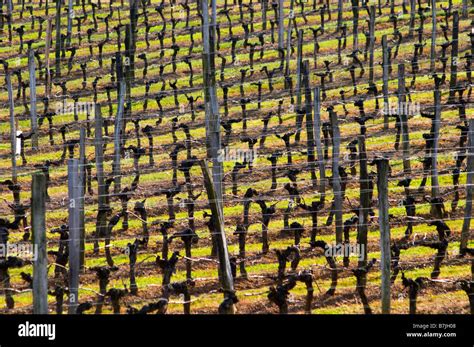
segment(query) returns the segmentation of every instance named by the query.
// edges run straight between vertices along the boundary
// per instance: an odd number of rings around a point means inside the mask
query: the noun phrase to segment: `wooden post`
[[[390,297],[391,299],[390,288],[391,285],[390,280],[391,259],[390,236],[389,212],[388,189],[388,178],[389,164],[387,159],[384,158],[377,161],[377,170],[378,176],[377,180],[378,200],[379,215],[378,220],[380,228],[381,269],[381,292],[382,314],[390,314]]]
[[[290,75],[290,69],[289,64],[290,66],[291,47],[291,43],[292,35],[291,36],[292,30],[292,22],[291,18],[288,19],[288,24],[286,42],[286,60],[285,73],[285,77],[289,77]],[[293,6],[294,0],[290,0],[290,16],[288,17],[292,17],[291,16],[293,12]]]
[[[415,23],[415,19],[416,9],[415,0],[410,0],[410,12],[409,25],[409,29],[408,38],[413,38],[414,28]]]
[[[233,278],[231,272],[230,262],[228,253],[226,237],[224,227],[224,223],[221,202],[217,197],[208,167],[206,161],[201,161],[200,164],[202,171],[205,185],[212,214],[212,219],[214,222],[214,233],[216,238],[217,252],[219,260],[219,276],[222,288],[225,293],[225,298],[229,294],[234,292]],[[232,313],[230,309],[228,313]],[[201,1],[206,2],[206,0]]]
[[[463,19],[467,19],[468,17],[468,0],[463,0],[462,3],[462,17]]]
[[[129,31],[130,36],[129,49],[128,53],[130,61],[128,72],[128,78],[134,81],[135,75],[135,59],[136,43],[137,27],[138,5],[139,0],[129,0],[130,26],[130,33]]]
[[[353,46],[352,48],[353,52],[357,51],[358,49],[358,30],[359,10],[359,0],[351,0],[353,15]]]
[[[441,92],[439,88],[439,84],[436,84],[434,92],[434,108],[435,112],[433,121],[434,127],[433,126],[434,134],[432,148],[432,153],[431,178],[432,194],[432,198],[438,197],[440,192],[439,189],[438,170],[437,161],[439,141],[439,134],[441,118]]]
[[[211,19],[210,17],[211,30],[210,34],[213,42],[213,44],[211,47],[211,51],[215,51],[216,32],[217,18],[217,5],[215,0],[211,0]]]
[[[86,152],[85,148],[86,136],[86,130],[83,126],[80,129],[79,160],[79,199],[78,203],[79,207],[79,219],[80,241],[80,264],[81,270],[85,270],[85,213],[84,209],[86,185]]]
[[[302,58],[303,52],[302,54],[303,46],[303,29],[299,29],[297,35],[298,35],[297,40],[297,53],[296,76],[296,86],[297,106],[297,110],[301,110],[302,102],[301,84],[302,82]],[[289,71],[289,67],[288,65],[288,69]],[[296,129],[297,131],[300,129]]]
[[[61,66],[61,11],[61,0],[56,0],[56,13],[55,28],[56,32],[55,53],[55,74],[56,78],[60,78],[61,74],[60,68]]]
[[[125,42],[125,62],[123,67],[123,71],[119,71],[119,67],[121,70],[122,68],[121,56],[119,52],[116,53],[116,57],[117,77],[120,82],[120,75],[124,73],[125,80],[126,86],[126,94],[125,99],[127,103],[131,103],[131,87],[134,74],[132,66],[132,58],[134,55],[132,51],[133,49],[133,39],[132,26],[129,24],[125,24],[125,35],[126,33]],[[125,130],[126,122],[124,122],[123,125],[124,126],[123,130]]]
[[[316,189],[317,183],[316,175],[315,170],[315,152],[314,129],[314,125],[312,111],[313,113],[312,100],[312,95],[310,87],[309,66],[309,61],[305,60],[302,65],[302,70],[303,78],[302,83],[304,88],[305,94],[305,106],[306,120],[307,142],[307,159],[309,167],[311,174],[311,178],[313,189]]]
[[[29,77],[30,99],[30,114],[31,130],[33,134],[31,138],[32,144],[32,149],[37,152],[38,148],[38,127],[37,118],[36,95],[36,67],[35,62],[34,51],[31,47],[28,52],[28,59]]]
[[[120,128],[114,127],[114,136],[118,130],[120,132],[119,140],[120,148],[119,153],[122,154],[126,139],[126,121],[131,118],[131,100],[132,78],[130,68],[130,52],[131,28],[130,24],[125,25],[126,39],[126,50],[124,54],[125,59],[122,59],[123,52],[115,52],[115,66],[118,83],[116,84],[117,88],[117,114],[115,119],[115,123],[120,119]],[[120,189],[120,178],[114,182],[114,192],[117,193]],[[121,83],[125,82],[125,92],[121,93]],[[118,168],[120,173],[120,165]],[[115,170],[113,166],[113,172]],[[114,163],[116,162],[114,158]]]
[[[384,130],[388,130],[389,126],[389,106],[390,108],[389,102],[388,91],[389,69],[389,56],[387,40],[387,36],[383,34],[382,38],[383,62],[383,88],[382,86],[384,105],[382,109],[384,118]]]
[[[451,55],[450,76],[449,93],[448,104],[451,104],[455,102],[455,95],[457,88],[457,75],[458,55],[458,51],[459,43],[458,39],[459,33],[459,16],[457,10],[453,12],[453,24],[451,46]]]
[[[48,314],[48,303],[47,299],[48,291],[48,273],[47,264],[48,260],[47,255],[45,216],[46,179],[43,173],[34,173],[32,177],[31,218],[31,222],[33,238],[33,244],[36,254],[36,258],[33,263],[33,314]]]
[[[371,5],[370,8],[369,33],[370,31],[369,46],[369,85],[374,83],[374,57],[375,35],[375,15],[376,9],[375,5]]]
[[[460,254],[464,254],[467,247],[470,234],[470,224],[472,216],[472,201],[474,197],[473,191],[474,189],[474,119],[469,119],[469,127],[467,166],[466,194],[466,201],[464,213],[464,219],[461,233],[460,250]]]
[[[410,176],[411,172],[411,166],[409,156],[409,151],[410,147],[409,142],[409,134],[407,112],[406,97],[405,74],[405,67],[403,63],[398,64],[398,113],[400,118],[402,138],[403,165],[405,177]]]
[[[66,46],[70,48],[72,36],[72,22],[74,15],[73,4],[73,0],[68,0],[68,8],[67,25],[67,29]]]
[[[320,86],[314,88],[314,137],[316,144],[316,148],[317,152],[318,162],[320,177],[319,191],[321,196],[321,201],[324,201],[325,197],[325,185],[326,181],[325,170],[325,165],[321,140],[321,127],[320,110],[321,106],[320,97]]]
[[[431,40],[430,61],[430,70],[432,73],[435,71],[436,51],[436,0],[431,0],[431,13],[432,19]]]
[[[96,227],[96,233],[94,243],[94,252],[98,254],[99,245],[97,239],[99,235],[105,235],[107,226],[106,215],[107,206],[106,201],[107,201],[103,165],[103,140],[102,136],[103,120],[101,114],[100,104],[95,104],[95,151],[96,173],[98,185],[98,215]]]
[[[303,33],[303,29],[299,29],[297,35],[297,49],[296,84],[296,95],[297,99],[296,104],[296,108],[297,114],[295,120],[296,133],[295,136],[295,143],[299,143],[301,134],[302,126],[304,115],[302,108],[302,94],[301,90],[302,80],[302,65]],[[290,51],[288,51],[287,60],[288,63],[287,68],[287,76],[289,76],[289,55]]]
[[[46,32],[45,53],[45,67],[46,71],[45,80],[45,97],[50,97],[51,89],[51,83],[50,62],[50,49],[52,33],[52,21],[49,17],[47,20]]]
[[[79,167],[79,163],[78,159],[68,159],[68,190],[69,206],[68,211],[69,241],[69,299],[68,314],[75,314],[78,304],[79,275],[80,269],[80,205],[79,201],[81,200],[80,193],[80,184],[78,168]]]
[[[284,47],[284,0],[279,0],[278,3],[278,49],[283,51]]]
[[[342,27],[343,7],[343,0],[338,0],[337,10],[338,10],[337,20],[337,24],[336,31],[338,32],[340,31]]]
[[[14,9],[13,0],[7,0],[6,3],[7,10],[7,14],[12,14]]]
[[[339,172],[340,141],[340,133],[338,123],[337,113],[333,110],[332,105],[328,110],[329,112],[331,125],[333,134],[332,135],[333,152],[332,153],[332,176],[334,196],[334,208],[336,228],[336,244],[342,244],[343,238],[342,204],[342,191]]]
[[[17,150],[16,146],[17,142],[16,133],[16,126],[14,110],[14,103],[12,86],[11,79],[11,75],[10,71],[6,71],[6,80],[8,95],[9,104],[10,124],[10,133],[11,149],[12,177],[12,181],[15,185],[17,182],[17,173],[16,154]],[[20,203],[19,202],[14,203]]]
[[[267,14],[268,4],[268,0],[262,0],[261,4],[261,8],[262,26],[262,30],[264,30],[264,32],[267,28]]]
[[[12,42],[12,25],[13,7],[13,1],[11,0],[7,0],[7,15],[8,33],[8,38],[10,45]]]
[[[114,192],[117,194],[121,191],[121,146],[122,128],[122,124],[124,109],[124,101],[126,90],[126,86],[125,82],[122,77],[119,82],[119,90],[117,110],[117,114],[115,119],[114,130],[114,154],[113,165],[114,187]]]
[[[367,165],[367,155],[365,143],[365,135],[359,135],[358,138],[360,173],[360,206],[359,213],[358,232],[357,239],[358,243],[362,249],[363,254],[362,261],[359,257],[359,267],[364,267],[367,263],[367,244],[368,222],[368,216],[371,202],[369,192],[370,189],[369,184],[369,179]]]
[[[360,252],[358,262],[358,270],[366,268],[368,264],[367,259],[367,248],[368,244],[367,240],[368,228],[368,218],[370,206],[369,183],[367,164],[367,156],[365,144],[365,135],[358,135],[358,141],[360,172],[359,184],[360,188],[360,206],[358,212],[359,217],[357,227],[357,242]],[[367,271],[358,272],[360,273],[355,272],[357,279],[356,286],[356,290],[361,298],[364,308],[365,313],[371,313],[371,310],[365,298],[365,291],[367,280]]]
[[[222,202],[223,194],[222,180],[223,178],[223,164],[218,159],[218,152],[221,148],[220,127],[220,120],[219,109],[217,99],[215,75],[215,65],[214,61],[215,55],[215,27],[209,25],[209,6],[207,0],[201,0],[203,23],[202,27],[203,45],[203,53],[202,57],[203,61],[204,97],[205,102],[206,124],[206,137],[207,157],[212,160],[212,170],[214,186],[217,198]],[[216,23],[215,18],[211,22]]]

